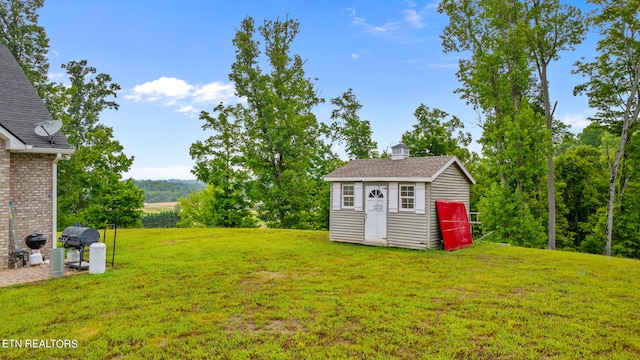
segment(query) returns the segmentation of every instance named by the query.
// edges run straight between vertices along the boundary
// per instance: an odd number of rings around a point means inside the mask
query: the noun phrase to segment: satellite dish
[[[34,130],[37,135],[42,136],[48,136],[51,144],[54,144],[53,136],[62,128],[62,121],[58,120],[49,120],[41,122],[35,124],[35,128]]]

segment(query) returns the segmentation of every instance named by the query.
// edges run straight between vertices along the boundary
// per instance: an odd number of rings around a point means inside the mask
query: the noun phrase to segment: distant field
[[[156,203],[146,203],[143,209],[144,214],[145,213],[160,213],[158,212],[173,210],[178,202],[160,202]]]
[[[0,359],[573,359],[640,359],[640,261],[568,252],[529,249],[483,242],[454,252],[395,249],[329,242],[328,232],[258,229],[118,229],[116,264],[101,275],[79,275],[0,289],[1,320],[0,332],[2,339],[73,340],[78,346],[57,348],[0,347]]]

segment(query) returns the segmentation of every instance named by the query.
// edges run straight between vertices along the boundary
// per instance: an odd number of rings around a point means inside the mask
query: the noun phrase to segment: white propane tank
[[[97,242],[90,245],[89,274],[101,274],[105,272],[106,268],[106,244]]]
[[[29,261],[30,265],[38,265],[43,263],[43,258],[42,254],[39,251],[35,251],[29,255]]]
[[[69,249],[67,253],[67,262],[72,263],[76,263],[80,261],[80,251],[76,249]]]

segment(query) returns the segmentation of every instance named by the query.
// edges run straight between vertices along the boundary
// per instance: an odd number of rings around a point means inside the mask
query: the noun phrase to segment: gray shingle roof
[[[34,88],[18,63],[5,45],[0,44],[0,125],[5,132],[10,134],[33,152],[56,152],[56,150],[67,153],[72,149],[61,131],[54,135],[54,144],[50,144],[49,137],[38,136],[34,131],[36,123],[53,119]]]
[[[418,157],[414,158],[410,157],[402,160],[392,160],[388,158],[380,159],[358,159],[354,160],[326,175],[324,179],[328,181],[420,181],[431,182],[448,167],[456,163],[466,175],[471,183],[476,183],[459,160],[454,156],[431,156],[429,157]]]

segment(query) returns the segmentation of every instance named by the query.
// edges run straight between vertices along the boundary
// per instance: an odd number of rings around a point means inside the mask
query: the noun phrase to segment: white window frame
[[[342,184],[341,197],[342,198],[341,203],[342,208],[351,209],[355,208],[355,185],[353,184]],[[351,194],[345,194],[345,190],[349,187],[351,188]],[[351,205],[346,205],[345,203],[347,199],[351,198]]]
[[[416,198],[415,200],[416,192],[416,186],[413,184],[400,184],[398,189],[399,197],[399,210],[402,211],[413,212],[416,208]],[[405,200],[410,200],[411,207],[405,207]],[[403,192],[409,193],[409,190],[412,195],[403,194]],[[407,201],[406,205],[409,205],[409,201]]]

